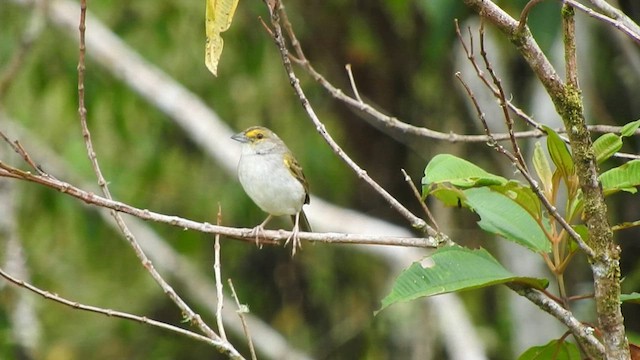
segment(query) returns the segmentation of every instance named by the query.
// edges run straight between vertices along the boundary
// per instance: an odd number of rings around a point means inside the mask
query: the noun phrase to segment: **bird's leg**
[[[272,216],[272,215],[269,214],[267,218],[260,224],[253,228],[251,232],[251,235],[256,237],[255,238],[256,246],[261,247],[259,243],[259,238],[260,236],[265,237],[264,232],[264,226],[271,220]]]
[[[294,226],[291,234],[287,239],[285,243],[285,248],[289,241],[292,241],[292,257],[296,255],[295,254],[298,248],[302,249],[301,248],[301,243],[299,237],[299,223],[300,213],[298,212],[295,216]]]

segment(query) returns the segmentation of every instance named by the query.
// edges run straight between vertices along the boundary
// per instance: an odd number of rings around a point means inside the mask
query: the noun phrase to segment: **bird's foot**
[[[251,234],[252,237],[255,237],[256,246],[261,249],[263,247],[262,246],[259,241],[260,236],[261,237],[266,238],[265,231],[265,225],[269,222],[272,217],[271,215],[268,215],[266,219],[263,222],[252,229]]]
[[[299,236],[299,228],[297,224],[296,224],[292,230],[291,234],[287,239],[285,242],[285,248],[291,240],[292,243],[292,257],[295,256],[297,249],[301,249],[301,242]]]
[[[260,237],[264,238],[266,237],[265,232],[265,227],[260,224],[253,228],[250,234],[251,236],[255,238],[255,242],[257,247],[261,249],[262,248],[262,244],[260,242]]]

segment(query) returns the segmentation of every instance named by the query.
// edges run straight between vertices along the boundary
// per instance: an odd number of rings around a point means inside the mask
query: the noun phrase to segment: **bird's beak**
[[[249,140],[243,132],[239,133],[238,133],[232,136],[231,135],[231,139],[235,140],[242,143],[246,143],[250,141]]]

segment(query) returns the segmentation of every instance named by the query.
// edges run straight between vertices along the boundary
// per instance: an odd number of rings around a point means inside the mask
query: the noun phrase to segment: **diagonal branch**
[[[224,348],[224,344],[222,341],[210,338],[176,326],[145,317],[119,311],[93,306],[82,304],[62,297],[58,295],[45,290],[40,289],[32,284],[19,279],[7,273],[4,269],[0,268],[0,276],[15,285],[26,289],[45,298],[75,309],[101,314],[110,317],[114,317],[138,322],[144,324],[163,329],[212,345],[219,348]]]
[[[571,312],[558,303],[539,292],[530,288],[524,288],[510,287],[520,295],[525,297],[541,309],[553,316],[569,328],[574,335],[581,340],[581,345],[587,347],[590,354],[597,354],[599,358],[604,358],[605,354],[605,350],[603,345],[594,335],[594,329],[583,324],[579,320],[575,318]]]
[[[430,236],[434,236],[448,240],[445,235],[436,231],[431,227],[422,219],[413,214],[382,187],[369,176],[367,172],[363,169],[348,156],[328,133],[310,104],[293,69],[282,28],[280,23],[281,19],[281,14],[285,14],[281,1],[277,0],[272,2],[266,1],[268,7],[270,12],[271,22],[274,29],[273,38],[279,50],[285,70],[295,93],[301,102],[303,107],[314,124],[317,130],[323,138],[332,149],[356,174],[379,194],[415,228],[422,231]]]
[[[579,10],[596,19],[609,24],[632,38],[636,43],[640,43],[640,27],[632,20],[621,11],[603,0],[590,0],[591,3],[603,13],[600,13],[574,0],[562,0],[562,2]]]

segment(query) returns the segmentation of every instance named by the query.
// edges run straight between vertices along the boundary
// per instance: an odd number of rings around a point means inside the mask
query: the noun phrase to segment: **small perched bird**
[[[307,218],[302,208],[304,204],[309,204],[309,196],[308,185],[301,167],[283,141],[273,132],[265,127],[254,126],[230,137],[242,143],[242,151],[238,166],[238,178],[247,195],[264,211],[269,214],[265,220],[253,229],[257,244],[259,234],[264,231],[264,227],[273,216],[291,215],[294,224],[291,235],[285,243],[285,247],[292,240],[292,257],[300,246],[298,231],[312,231]]]

